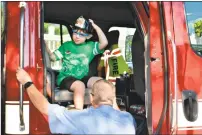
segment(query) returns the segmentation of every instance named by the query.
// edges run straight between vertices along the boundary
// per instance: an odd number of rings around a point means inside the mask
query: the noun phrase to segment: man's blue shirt
[[[136,124],[134,119],[132,115],[127,112],[119,111],[112,108],[111,106],[107,105],[103,105],[97,108],[90,107],[90,108],[82,110],[73,110],[69,111],[64,107],[54,104],[49,104],[48,109],[49,125],[51,132],[51,133],[72,134],[135,134],[135,128]]]

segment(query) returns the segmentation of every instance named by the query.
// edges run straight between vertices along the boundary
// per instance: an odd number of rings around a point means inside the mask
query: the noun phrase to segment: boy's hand
[[[95,24],[93,20],[89,19],[89,21],[92,25],[92,26],[95,30],[97,33],[99,40],[99,49],[101,50],[105,48],[107,46],[108,42],[108,41],[104,33],[99,26]]]
[[[16,76],[18,81],[23,85],[27,82],[30,81],[32,81],[30,76],[29,75],[26,71],[19,67],[16,71]]]
[[[97,26],[92,19],[89,19],[89,21],[92,25],[95,30],[96,25]]]

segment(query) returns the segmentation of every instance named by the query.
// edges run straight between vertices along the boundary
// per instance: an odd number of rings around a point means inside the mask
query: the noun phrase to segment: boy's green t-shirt
[[[99,49],[99,43],[97,42],[91,42],[93,41],[85,42],[83,43],[78,45],[76,44],[72,41],[69,41],[64,43],[58,48],[60,49],[55,50],[54,53],[56,57],[56,60],[58,60],[62,59],[62,68],[57,78],[57,84],[60,85],[61,81],[65,78],[71,76],[76,78],[77,79],[82,79],[83,77],[88,75],[89,69],[89,63],[91,62],[95,55],[102,53],[104,51]]]

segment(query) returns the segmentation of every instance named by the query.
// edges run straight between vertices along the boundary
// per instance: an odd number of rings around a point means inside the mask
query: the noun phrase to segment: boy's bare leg
[[[83,109],[84,101],[85,86],[83,82],[76,80],[78,81],[76,81],[72,84],[70,88],[74,93],[74,104],[76,109],[78,109],[82,110]]]

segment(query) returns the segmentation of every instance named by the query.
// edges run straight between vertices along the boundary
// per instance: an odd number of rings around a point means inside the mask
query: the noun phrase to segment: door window
[[[188,28],[190,41],[191,42],[191,46],[196,53],[201,56],[202,56],[202,2],[185,2],[186,21],[187,21]]]

